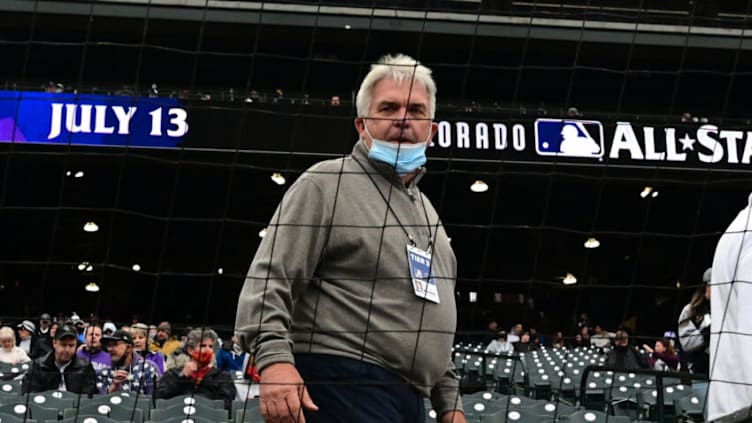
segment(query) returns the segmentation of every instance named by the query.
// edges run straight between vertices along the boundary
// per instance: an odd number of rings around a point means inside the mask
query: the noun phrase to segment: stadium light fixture
[[[566,276],[563,278],[562,283],[565,285],[572,285],[577,283],[577,279],[573,274],[568,272]]]
[[[217,273],[220,275],[224,274],[223,273],[223,267],[222,269],[221,267],[217,269]]]
[[[88,292],[90,292],[94,293],[99,292],[100,288],[95,282],[90,282],[85,286],[85,290]]]
[[[349,30],[352,28],[351,25],[347,24],[344,27],[344,29]]]
[[[82,178],[84,176],[84,172],[79,170],[80,171],[77,171],[74,175],[75,178]]]
[[[653,192],[653,188],[650,186],[645,186],[640,195],[643,198],[645,198]]]
[[[99,229],[98,225],[95,222],[91,221],[87,221],[83,227],[83,230],[90,233],[97,232]]]
[[[264,238],[266,234],[267,230],[267,228],[264,228],[259,231],[258,235],[260,238]]]
[[[270,179],[278,185],[284,185],[286,182],[286,180],[282,174],[278,172],[274,172]]]
[[[141,266],[137,263],[132,265],[132,270],[136,272],[139,272],[141,270]]]
[[[77,267],[79,271],[84,271],[89,266],[89,262],[85,261],[80,263],[79,263]]]
[[[471,191],[478,193],[486,192],[487,191],[489,187],[488,186],[484,181],[480,180],[476,180],[470,187]]]
[[[472,303],[476,303],[478,294],[477,292],[472,291],[470,292],[469,293],[469,302]]]
[[[93,265],[89,264],[88,264],[85,269],[88,273],[89,272],[93,271]]]
[[[589,237],[584,244],[584,247],[588,249],[594,249],[599,247],[600,245],[600,241],[594,237]]]
[[[652,198],[656,198],[659,194],[659,191],[655,190],[654,190],[651,195]]]
[[[67,176],[71,176],[72,172],[70,171],[66,171],[65,175]]]

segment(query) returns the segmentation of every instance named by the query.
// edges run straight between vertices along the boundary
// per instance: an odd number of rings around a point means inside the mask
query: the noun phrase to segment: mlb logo
[[[536,119],[535,124],[535,130],[536,150],[539,155],[592,158],[602,158],[604,154],[603,128],[600,121],[559,119]]]

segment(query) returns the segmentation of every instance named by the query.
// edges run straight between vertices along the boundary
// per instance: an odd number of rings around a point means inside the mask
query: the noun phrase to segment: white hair
[[[5,327],[0,328],[0,340],[10,339],[11,340],[15,342],[15,334],[13,330],[9,327],[5,326]]]
[[[436,85],[431,75],[432,71],[411,57],[403,54],[387,55],[380,58],[376,63],[372,65],[370,70],[363,80],[356,97],[356,106],[358,117],[367,117],[370,109],[373,93],[373,89],[376,84],[383,79],[390,78],[399,84],[405,81],[411,84],[419,83],[426,89],[429,99],[429,107],[428,114],[431,119],[434,118],[436,107]]]

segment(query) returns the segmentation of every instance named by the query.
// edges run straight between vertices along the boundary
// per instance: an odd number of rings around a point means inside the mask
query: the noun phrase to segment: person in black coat
[[[626,369],[640,369],[649,367],[646,360],[635,347],[629,344],[629,338],[628,333],[624,330],[618,330],[616,333],[615,341],[613,349],[608,352],[605,365]]]
[[[166,371],[158,382],[155,396],[159,399],[167,399],[182,395],[200,395],[213,400],[223,400],[227,409],[229,409],[236,395],[236,390],[234,383],[229,374],[220,370],[212,365],[215,344],[218,338],[216,333],[212,330],[207,328],[198,328],[191,331],[188,335],[185,348],[191,358],[184,366]]]
[[[17,325],[18,333],[17,342],[17,346],[23,349],[32,360],[45,356],[52,350],[51,345],[48,338],[36,335],[36,327],[34,323],[28,320],[25,320]]]
[[[23,393],[42,392],[49,390],[59,390],[82,394],[93,394],[97,392],[95,371],[87,360],[76,355],[77,342],[75,329],[71,326],[63,326],[57,332],[53,341],[53,351],[33,361],[31,368],[23,378]]]

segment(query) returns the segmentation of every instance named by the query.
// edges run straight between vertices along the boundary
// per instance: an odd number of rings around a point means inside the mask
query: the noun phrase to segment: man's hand
[[[467,423],[466,417],[463,412],[454,410],[443,413],[441,417],[441,423]]]
[[[304,423],[303,407],[308,410],[317,411],[318,407],[313,402],[309,395],[302,379],[296,368],[291,363],[276,363],[264,368],[260,376],[260,412],[265,421],[269,423]]]
[[[655,351],[649,346],[650,345],[644,344],[642,345],[642,346],[644,350],[651,354]]]

